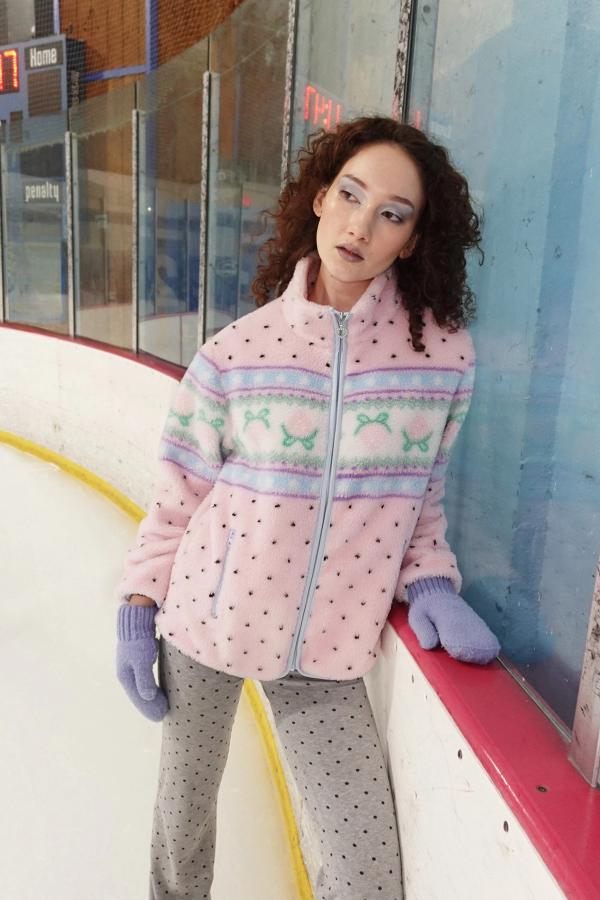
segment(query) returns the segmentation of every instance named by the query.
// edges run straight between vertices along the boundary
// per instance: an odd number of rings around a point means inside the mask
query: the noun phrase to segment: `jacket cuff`
[[[165,599],[170,578],[170,567],[167,572],[157,570],[153,577],[152,573],[156,568],[155,562],[151,563],[152,571],[144,573],[139,570],[146,567],[142,564],[135,565],[135,569],[130,570],[128,560],[126,564],[127,569],[122,576],[113,591],[113,599],[118,603],[128,603],[133,594],[139,594],[147,597],[155,602],[159,609],[162,605]]]
[[[155,636],[155,628],[154,621],[158,609],[155,607],[124,603],[119,607],[117,619],[117,636],[119,640],[128,641]]]
[[[429,596],[433,594],[446,593],[456,595],[456,591],[450,578],[438,576],[424,578],[409,584],[406,589],[408,601],[411,604],[415,598],[419,596]]]

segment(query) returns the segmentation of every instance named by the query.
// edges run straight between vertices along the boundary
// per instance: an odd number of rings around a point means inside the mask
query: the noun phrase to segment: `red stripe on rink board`
[[[569,744],[545,715],[497,660],[485,666],[461,662],[452,658],[440,646],[433,651],[422,649],[408,623],[408,606],[404,603],[394,603],[388,620],[441,700],[461,732],[538,851],[547,867],[570,900],[593,900],[600,897],[600,790],[589,785],[568,760]],[[546,788],[545,793],[537,789],[540,784]]]

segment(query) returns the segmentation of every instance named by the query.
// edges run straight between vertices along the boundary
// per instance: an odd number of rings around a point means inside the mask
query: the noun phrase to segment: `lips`
[[[355,248],[351,245],[343,244],[341,245],[337,245],[337,249],[344,249],[349,252],[352,253],[359,258],[363,258],[361,253]]]

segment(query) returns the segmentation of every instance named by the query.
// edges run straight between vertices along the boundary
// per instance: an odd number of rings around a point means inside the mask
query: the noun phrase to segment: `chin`
[[[354,281],[358,279],[363,280],[365,279],[364,273],[357,274],[356,268],[362,268],[361,264],[346,263],[338,254],[335,248],[329,255],[320,255],[322,263],[331,275],[343,281]]]

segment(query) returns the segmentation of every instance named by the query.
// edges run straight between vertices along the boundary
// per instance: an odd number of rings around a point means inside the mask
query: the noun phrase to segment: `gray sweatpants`
[[[312,813],[320,838],[323,863],[313,887],[315,900],[402,900],[403,895],[398,831],[388,775],[370,704],[362,678],[346,681],[308,679],[296,672],[277,680],[260,682],[270,702],[279,734],[299,790]],[[210,899],[215,849],[217,796],[229,750],[230,735],[244,679],[206,667],[181,653],[161,637],[159,651],[159,682],[171,706],[163,721],[159,783],[153,821],[150,884],[150,900]]]

